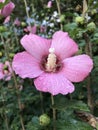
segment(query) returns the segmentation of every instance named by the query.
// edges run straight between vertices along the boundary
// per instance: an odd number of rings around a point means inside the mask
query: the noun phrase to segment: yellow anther
[[[46,71],[51,72],[55,72],[56,68],[56,55],[54,54],[55,50],[54,48],[50,48],[49,51],[50,52],[47,59],[46,67]]]

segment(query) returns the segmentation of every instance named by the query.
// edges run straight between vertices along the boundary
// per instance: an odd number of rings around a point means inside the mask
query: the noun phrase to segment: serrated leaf
[[[77,110],[75,109],[85,111],[89,111],[89,109],[87,105],[87,103],[86,105],[83,101],[71,100],[70,101],[66,99],[66,100],[60,102],[60,101],[56,104],[53,106],[53,108],[61,110],[68,109],[74,109]]]
[[[94,130],[90,125],[84,122],[79,121],[74,119],[69,119],[67,120],[62,120],[64,121],[59,120],[57,123],[57,130]]]
[[[71,107],[75,109],[78,109],[84,111],[89,111],[89,109],[87,105],[88,104],[86,104],[82,101],[77,101],[77,103],[76,101],[74,105],[73,103]]]

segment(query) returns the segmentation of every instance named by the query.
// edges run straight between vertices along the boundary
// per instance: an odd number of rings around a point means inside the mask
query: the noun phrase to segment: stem
[[[6,114],[4,114],[5,116],[5,122],[7,130],[9,130],[8,122],[8,118],[7,118]]]
[[[2,91],[3,103],[4,109],[4,113],[5,119],[6,129],[9,130],[8,120],[5,110],[5,106],[4,99],[4,95]]]
[[[60,18],[61,15],[60,4],[60,0],[56,0],[57,7],[59,15]],[[61,22],[60,25],[61,30],[63,30],[63,26]]]
[[[25,7],[27,18],[30,19],[29,13],[28,9],[27,2],[28,1],[24,0]],[[31,23],[29,21],[29,26],[31,26]]]
[[[53,112],[53,122],[54,122],[53,126],[53,130],[56,130],[55,121],[56,123],[56,112],[55,108],[52,108]],[[51,99],[52,107],[54,104],[54,99],[53,95],[51,95]]]
[[[16,31],[15,30],[15,26],[13,25],[15,37],[17,45],[18,47],[19,45],[19,43]]]
[[[94,103],[92,94],[91,83],[91,75],[89,75],[87,79],[87,94],[88,106],[89,106],[92,113],[93,113],[94,107]],[[87,33],[84,33],[83,35],[86,43],[85,50],[86,54],[90,56],[92,59],[92,48],[89,37]]]
[[[13,71],[12,70],[13,81],[14,79],[15,88],[17,96],[18,104],[18,105],[21,112],[21,106],[20,95],[17,91],[18,85],[16,78],[16,77]],[[7,58],[8,60],[9,58],[9,62],[10,61],[8,49],[10,47],[6,46],[9,45],[5,43],[8,43],[4,41],[2,34],[0,34],[1,35],[1,39],[4,44],[5,53]],[[22,128],[22,130],[25,130],[23,119],[22,115],[20,115],[20,119]],[[11,63],[10,66],[12,69]]]
[[[14,81],[16,91],[18,103],[18,105],[21,112],[21,106],[20,95],[17,91],[18,85],[15,74],[14,73],[13,71],[12,74]],[[20,120],[22,128],[22,130],[25,130],[23,119],[22,115],[20,113]]]
[[[3,43],[5,51],[5,56],[8,57],[7,50],[6,46],[5,46],[3,37],[1,33],[0,32],[1,40]]]
[[[43,96],[42,92],[40,92],[40,96],[41,104],[41,109],[42,113],[44,113],[43,104]]]
[[[25,130],[23,119],[22,115],[20,113],[20,120],[22,128],[22,130]]]

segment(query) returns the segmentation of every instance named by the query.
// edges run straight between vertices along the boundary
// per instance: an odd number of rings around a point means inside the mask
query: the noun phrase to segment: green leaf
[[[75,23],[69,23],[67,24],[63,27],[67,30],[73,30],[77,28],[77,24]]]
[[[54,106],[52,106],[56,109],[61,110],[68,109],[72,109],[77,110],[75,109],[85,111],[89,111],[89,109],[87,105],[88,104],[86,104],[82,101],[74,100],[70,100],[69,102],[69,100],[62,97],[61,100],[58,101],[60,102],[56,101]]]
[[[66,120],[62,120],[64,121],[60,120],[58,121],[56,125],[57,125],[57,130],[94,130],[90,125],[84,122],[73,119],[70,119]]]
[[[29,122],[28,123],[26,126],[26,129],[29,130],[40,130],[39,118],[37,116],[33,116],[32,120]]]
[[[96,33],[95,32],[94,37],[97,37],[98,39],[98,33]]]
[[[98,56],[95,56],[94,59],[94,63],[95,67],[98,67]]]
[[[10,0],[6,0],[4,3],[0,3],[0,9],[2,9],[9,1]]]

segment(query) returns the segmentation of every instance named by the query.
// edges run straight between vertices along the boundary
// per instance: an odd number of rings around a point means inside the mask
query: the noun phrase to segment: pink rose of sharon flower
[[[22,78],[35,78],[34,81],[35,87],[36,85],[37,90],[45,92],[49,92],[53,95],[56,95],[60,93],[65,95],[74,91],[74,85],[70,82],[79,82],[83,80],[90,73],[93,66],[93,63],[91,58],[87,55],[84,54],[82,55],[70,57],[78,51],[78,47],[76,43],[70,38],[67,32],[58,31],[54,33],[52,40],[51,39],[49,40],[41,37],[34,34],[25,35],[21,40],[21,43],[23,47],[24,47],[26,51],[16,54],[13,60],[12,66],[16,73],[17,74]]]
[[[5,17],[9,16],[12,12],[15,7],[14,3],[13,2],[9,2],[8,4],[4,6],[1,10],[1,15]]]
[[[6,1],[4,0],[0,0],[0,3],[4,3]]]

